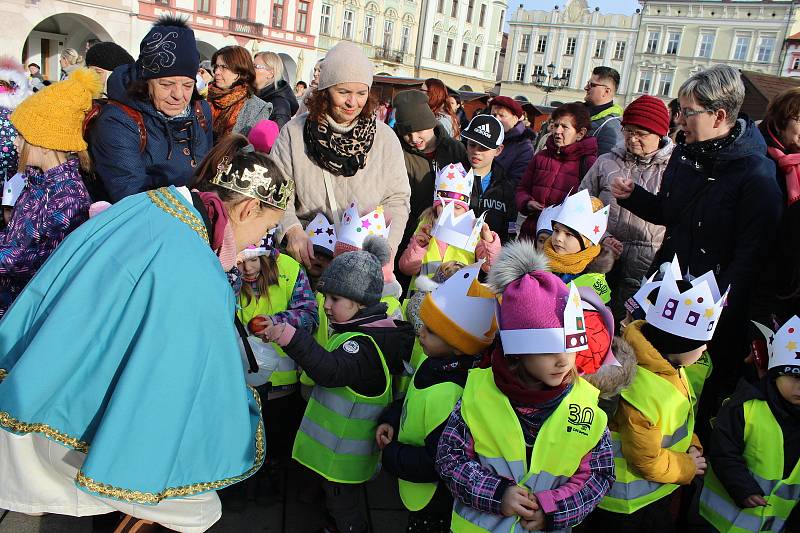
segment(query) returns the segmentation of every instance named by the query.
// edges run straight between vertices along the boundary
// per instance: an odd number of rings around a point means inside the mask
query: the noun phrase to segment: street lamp
[[[547,105],[547,101],[550,93],[562,89],[568,84],[569,80],[567,76],[561,77],[555,75],[556,67],[553,63],[546,66],[547,75],[542,71],[537,72],[532,78],[532,84],[544,92],[545,92],[545,97],[543,105]]]

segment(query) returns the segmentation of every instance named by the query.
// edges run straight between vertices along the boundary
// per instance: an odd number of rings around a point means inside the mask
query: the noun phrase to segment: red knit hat
[[[661,99],[647,95],[643,95],[629,104],[623,114],[622,125],[630,125],[640,127],[660,136],[666,136],[669,131],[670,121],[670,115],[668,109]]]
[[[499,96],[491,99],[491,106],[499,106],[504,107],[511,111],[513,115],[519,117],[525,114],[523,109],[521,105],[515,100],[509,97],[505,96]]]

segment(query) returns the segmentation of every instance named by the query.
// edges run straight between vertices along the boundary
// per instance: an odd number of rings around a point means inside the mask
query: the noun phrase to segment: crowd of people
[[[775,97],[758,125],[739,111],[746,93],[739,71],[724,65],[701,70],[681,85],[673,112],[660,99],[644,94],[623,107],[614,101],[620,75],[611,67],[596,67],[585,87],[585,101],[558,105],[540,139],[530,128],[519,100],[495,95],[484,111],[467,118],[456,94],[435,78],[380,104],[371,92],[374,67],[358,46],[342,41],[315,65],[311,82],[290,87],[279,55],[226,45],[202,63],[192,29],[180,18],[163,17],[143,37],[136,59],[114,43],[93,42],[84,55],[65,48],[59,81],[44,85],[38,65],[0,59],[0,170],[4,181],[0,249],[0,508],[31,514],[94,515],[94,531],[205,531],[250,494],[276,483],[291,459],[303,466],[304,491],[323,495],[327,532],[364,532],[369,528],[360,488],[383,470],[396,477],[410,532],[514,531],[669,532],[694,526],[719,531],[793,531],[800,528],[800,256],[800,88]]]

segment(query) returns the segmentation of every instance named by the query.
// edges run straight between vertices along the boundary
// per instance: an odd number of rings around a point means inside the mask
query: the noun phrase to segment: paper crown
[[[546,207],[542,210],[537,220],[536,231],[536,236],[542,231],[547,231],[552,233],[552,225],[553,217],[557,215],[559,209],[562,204],[559,204]]]
[[[314,219],[307,225],[306,230],[313,245],[318,246],[328,251],[333,255],[337,237],[335,228],[322,213],[318,213]]]
[[[502,330],[500,332],[504,353],[508,355],[538,353],[548,353],[577,352],[587,348],[588,344],[581,297],[574,282],[569,282],[569,293],[564,311],[563,321],[564,327],[558,328],[524,329]]]
[[[800,318],[796,315],[790,318],[778,331],[773,333],[769,328],[757,322],[753,321],[754,324],[766,338],[769,357],[768,364],[768,369],[777,368],[784,368],[783,372],[794,374],[800,374]]]
[[[712,271],[690,281],[692,288],[682,293],[677,285],[677,280],[682,279],[679,267],[671,265],[664,273],[664,277],[660,284],[657,300],[646,309],[645,320],[654,327],[682,338],[703,341],[708,341],[712,338],[728,296],[729,288],[722,296]]]
[[[253,245],[246,248],[239,253],[236,260],[247,260],[262,256],[269,255],[271,251],[265,247],[261,246],[257,247]]]
[[[471,169],[467,173],[461,163],[451,163],[437,172],[435,181],[434,202],[443,198],[460,202],[468,206],[474,182],[474,175]]]
[[[24,188],[26,183],[25,179],[21,173],[16,173],[5,181],[3,189],[2,200],[2,205],[13,207]]]
[[[465,354],[473,355],[488,347],[495,337],[498,327],[496,315],[496,302],[494,292],[477,280],[481,270],[482,260],[456,272],[433,291],[426,294],[419,311],[420,319],[435,333],[449,344]]]
[[[584,189],[566,198],[551,221],[560,223],[576,231],[588,239],[596,246],[602,238],[607,228],[609,210],[609,206],[605,206],[594,213],[591,197],[588,191]]]
[[[625,302],[625,308],[632,315],[635,320],[644,319],[648,309],[652,306],[652,302],[648,299],[648,295],[655,289],[661,286],[665,272],[669,269],[672,273],[674,279],[682,279],[681,271],[677,256],[675,255],[671,263],[664,263],[660,266],[659,270],[655,272],[648,278],[643,278],[640,287],[634,295]]]
[[[476,219],[474,212],[470,210],[457,216],[455,214],[456,201],[440,197],[439,200],[443,203],[444,207],[432,230],[431,235],[440,241],[469,252],[474,252],[480,237],[481,230],[484,223],[486,212]]]
[[[372,235],[376,235],[388,239],[390,228],[386,223],[384,215],[383,206],[379,205],[372,211],[360,218],[357,202],[353,200],[345,211],[342,218],[338,233],[338,241],[355,247],[360,249],[363,248],[363,242],[366,237]]]
[[[226,156],[217,167],[217,174],[211,179],[210,183],[239,193],[263,202],[277,209],[284,210],[293,196],[294,188],[294,181],[287,178],[283,184],[278,187],[272,175],[275,171],[254,163],[252,170],[246,168],[239,172],[234,172],[229,160]]]

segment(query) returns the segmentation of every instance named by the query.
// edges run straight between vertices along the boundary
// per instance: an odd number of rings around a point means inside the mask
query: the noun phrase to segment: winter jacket
[[[607,153],[623,141],[621,119],[623,112],[623,108],[611,102],[602,106],[590,107],[591,119],[591,125],[588,135],[597,139],[598,147],[598,156]]]
[[[238,115],[233,128],[230,133],[235,133],[247,136],[254,125],[263,120],[267,120],[271,118],[272,108],[272,104],[264,101],[255,96],[248,97]]]
[[[662,440],[663,436],[659,427],[654,425],[637,409],[623,398],[620,398],[615,417],[609,423],[609,428],[619,433],[622,452],[627,462],[646,479],[660,483],[687,484],[694,478],[696,470],[695,463],[689,455],[662,448]],[[689,394],[681,379],[678,372],[652,345],[644,336],[641,331],[644,321],[637,321],[630,324],[624,329],[622,337],[634,350],[640,367],[650,371],[669,382],[682,394],[688,398]],[[692,434],[691,445],[702,451],[697,435]]]
[[[140,134],[136,122],[120,107],[106,104],[89,129],[89,148],[96,175],[100,178],[111,201],[116,202],[129,195],[170,185],[184,186],[189,184],[195,168],[213,145],[210,109],[205,101],[201,102],[202,111],[205,117],[206,127],[202,127],[195,115],[194,104],[190,103],[185,115],[169,118],[157,111],[149,100],[145,102],[134,99],[128,95],[127,88],[135,79],[135,64],[119,66],[108,78],[107,87],[109,98],[131,107],[140,113],[147,133],[147,142],[144,151],[140,151]]]
[[[13,109],[5,107],[0,107],[0,184],[17,173],[18,169],[18,155],[15,147],[14,142],[18,134],[9,117]]]
[[[571,192],[576,192],[583,176],[595,162],[597,155],[597,140],[592,137],[586,137],[572,144],[559,149],[551,136],[547,142],[546,149],[536,154],[530,162],[515,192],[515,199],[517,210],[527,217],[519,234],[535,237],[535,229],[540,211],[532,211],[527,204],[532,199],[546,207],[562,202]]]
[[[731,287],[727,303],[709,350],[715,365],[721,371],[714,373],[719,377],[729,375],[735,379],[737,369],[730,372],[730,364],[737,365],[745,357],[747,308],[750,292],[770,241],[763,237],[776,234],[782,209],[782,197],[775,178],[775,164],[766,155],[766,145],[760,133],[749,119],[743,117],[739,119],[742,128],[739,137],[730,145],[712,154],[694,160],[682,143],[676,145],[664,174],[659,194],[653,194],[640,185],[636,185],[631,196],[617,203],[648,222],[666,227],[664,239],[652,262],[650,272],[677,255],[683,270],[697,276],[713,270],[721,290]]]
[[[58,245],[74,230],[88,219],[88,212],[91,201],[81,178],[77,159],[70,159],[64,163],[45,172],[33,167],[27,167],[25,174],[27,184],[17,201],[9,226],[0,233],[0,318]]]
[[[312,334],[287,324],[278,342],[284,350],[308,375],[318,385],[329,388],[348,387],[357,393],[367,396],[379,396],[385,389],[386,385],[383,370],[373,341],[361,336],[352,339],[357,345],[347,342],[332,352],[319,345]],[[372,338],[381,350],[391,375],[402,375],[404,362],[409,362],[415,336],[410,323],[387,318],[385,303],[379,303],[361,310],[348,323],[331,323],[334,333],[355,332],[363,333]]]
[[[486,212],[485,221],[493,231],[498,234],[502,243],[507,242],[511,236],[516,235],[516,225],[517,213],[514,196],[518,180],[511,179],[500,164],[496,160],[492,162],[490,181],[485,191],[481,191],[481,185],[479,177],[475,177],[472,195],[470,201],[470,207],[475,213],[477,217]],[[514,232],[510,235],[510,231]]]
[[[282,128],[271,152],[271,158],[285,175],[293,177],[295,182],[294,202],[290,202],[282,220],[282,228],[284,232],[297,225],[306,226],[318,213],[322,213],[331,221],[338,222],[349,203],[354,199],[362,211],[374,209],[382,204],[387,221],[391,225],[389,240],[393,253],[397,252],[408,218],[410,193],[408,180],[405,174],[400,144],[394,132],[382,122],[377,121],[374,141],[366,160],[366,166],[351,177],[337,176],[325,171],[307,155],[303,130],[308,114],[303,114],[293,119]],[[325,175],[329,176],[335,197],[333,202],[338,209],[338,220],[331,211],[330,200],[326,194]]]
[[[272,103],[272,112],[269,118],[277,123],[280,129],[297,113],[299,106],[297,98],[292,91],[288,83],[284,80],[280,80],[277,85],[270,84],[256,94],[258,97],[268,103]]]
[[[525,126],[523,122],[519,122],[515,127],[505,133],[503,144],[503,151],[497,156],[496,160],[503,168],[510,179],[519,180],[523,175],[530,161],[534,154],[533,142],[536,136],[534,132]]]
[[[618,321],[625,317],[624,302],[637,291],[663,239],[664,227],[646,222],[626,209],[620,209],[610,189],[611,182],[617,177],[628,177],[651,193],[658,194],[662,178],[675,144],[666,136],[662,141],[662,146],[654,153],[642,158],[636,156],[628,152],[623,145],[616,146],[609,153],[601,155],[586,174],[581,183],[579,189],[587,189],[591,195],[600,198],[605,205],[610,205],[610,210],[607,233],[620,241],[624,246],[622,254],[616,262],[614,269],[608,275],[609,284],[612,288],[611,307]]]

